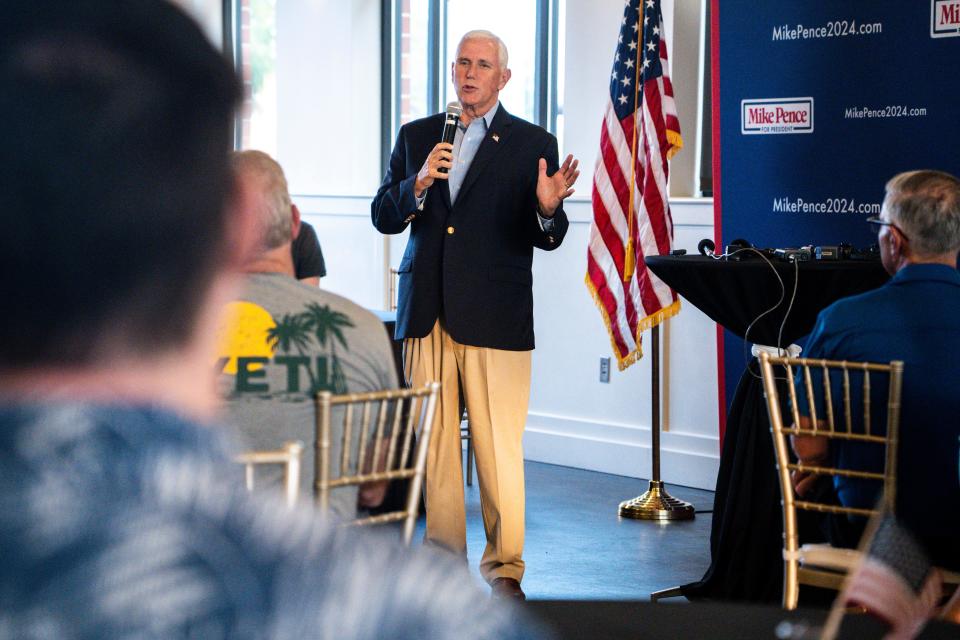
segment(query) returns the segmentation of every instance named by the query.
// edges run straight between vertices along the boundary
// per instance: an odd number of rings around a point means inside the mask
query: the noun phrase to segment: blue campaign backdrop
[[[740,237],[762,248],[849,244],[863,248],[877,241],[864,219],[878,214],[886,180],[901,171],[934,167],[960,176],[960,101],[957,80],[960,69],[960,0],[873,0],[869,2],[712,0],[713,81],[719,90],[719,126],[714,129],[714,166],[720,178],[716,184],[718,248]],[[727,407],[745,365],[743,341],[725,331],[723,363]]]

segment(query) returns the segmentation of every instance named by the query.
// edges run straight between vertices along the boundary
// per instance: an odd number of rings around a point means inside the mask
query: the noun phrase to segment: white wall
[[[534,264],[535,320],[537,343],[533,364],[533,389],[525,442],[526,458],[630,476],[650,477],[651,384],[649,331],[644,337],[644,359],[621,373],[614,364],[610,384],[599,383],[599,358],[612,355],[607,330],[583,282],[592,209],[589,200],[578,199],[565,206],[572,223],[562,247],[552,253],[537,253]],[[683,300],[681,313],[662,326],[662,424],[667,430],[661,438],[663,480],[689,486],[714,489],[718,461],[715,324]],[[676,247],[694,251],[699,240],[712,234],[713,216],[711,201],[673,201]]]

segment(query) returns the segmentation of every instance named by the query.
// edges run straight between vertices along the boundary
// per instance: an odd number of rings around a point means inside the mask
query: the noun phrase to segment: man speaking
[[[395,337],[404,340],[404,360],[407,382],[415,386],[434,379],[443,383],[438,422],[429,451],[426,483],[427,541],[461,554],[466,554],[465,516],[460,441],[460,387],[467,410],[475,450],[487,543],[480,567],[495,596],[523,598],[524,489],[522,439],[529,399],[531,354],[534,345],[531,265],[534,246],[549,251],[561,245],[569,223],[561,205],[579,174],[577,161],[569,155],[558,169],[557,139],[541,128],[508,114],[498,97],[511,76],[506,47],[498,37],[487,31],[470,31],[461,38],[450,73],[463,110],[452,144],[440,141],[446,116],[440,114],[412,122],[401,128],[382,184],[372,204],[372,222],[381,233],[398,234],[410,226],[410,236],[399,269],[399,303]]]

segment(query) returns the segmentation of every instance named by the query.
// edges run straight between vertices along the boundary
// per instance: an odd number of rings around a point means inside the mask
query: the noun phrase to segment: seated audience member
[[[292,256],[296,278],[315,287],[319,286],[320,279],[326,276],[325,263],[318,237],[312,225],[301,220],[299,233],[295,237],[292,244]]]
[[[927,553],[910,532],[890,514],[885,514],[867,527],[867,535],[872,536],[865,545],[864,552],[834,603],[831,618],[842,615],[843,610],[858,611],[862,608],[887,628],[878,630],[874,637],[895,638],[915,638],[928,621],[939,613],[938,605],[943,594],[942,575],[932,567]],[[855,637],[841,632],[839,637]]]
[[[946,173],[925,170],[901,173],[888,182],[880,216],[869,221],[876,226],[883,265],[893,278],[879,289],[838,301],[820,314],[804,355],[813,358],[881,362],[903,360],[904,368],[898,459],[897,515],[926,549],[935,564],[960,569],[960,484],[958,480],[958,439],[960,435],[960,395],[955,388],[960,376],[960,360],[955,353],[960,341],[960,275],[956,268],[960,239],[960,180]],[[794,449],[801,461],[812,464],[828,462],[843,468],[864,465],[878,471],[883,470],[883,448],[858,442],[827,443],[823,438],[807,436],[794,439]],[[846,506],[873,507],[879,496],[879,483],[859,479],[837,477],[833,485],[838,501]],[[885,433],[887,378],[877,376],[872,383],[872,429],[877,433]],[[840,519],[833,528],[833,543],[855,547],[864,523]],[[795,477],[799,495],[815,489],[816,477]],[[854,424],[862,424],[862,416],[854,416]]]
[[[244,269],[249,274],[243,293],[230,306],[230,319],[221,339],[221,391],[227,400],[227,421],[238,427],[244,449],[278,449],[285,440],[301,440],[307,444],[301,483],[305,495],[312,493],[314,473],[315,409],[314,396],[324,390],[339,394],[375,391],[398,387],[392,349],[383,324],[376,316],[343,297],[296,281],[290,246],[301,225],[297,208],[292,205],[282,167],[264,152],[251,150],[234,153],[233,164],[238,179],[244,183],[256,201],[255,210],[261,233],[261,244]],[[342,517],[354,517],[357,498],[356,489],[342,488],[331,493],[331,508]],[[375,507],[382,499],[387,483],[378,483],[362,491],[361,506]],[[340,459],[338,447],[330,458],[337,464]],[[343,434],[337,434],[332,443],[337,447]]]
[[[0,4],[0,209],[8,223],[0,237],[0,298],[5,302],[0,338],[0,638],[194,637],[199,638],[517,638],[528,632],[508,609],[483,597],[462,568],[428,554],[405,554],[383,541],[375,545],[359,532],[329,529],[309,511],[291,511],[247,493],[218,429],[210,427],[218,402],[212,361],[221,314],[241,283],[237,271],[253,249],[256,237],[251,195],[235,187],[228,154],[232,113],[241,92],[233,73],[197,27],[174,6],[159,0],[35,0]]]

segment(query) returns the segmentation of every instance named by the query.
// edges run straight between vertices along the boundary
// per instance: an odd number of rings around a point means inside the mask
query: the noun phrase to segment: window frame
[[[558,64],[559,2],[564,0],[536,0],[535,66],[534,91],[536,98],[533,121],[556,135],[559,108],[558,95]],[[401,0],[381,0],[382,25],[381,44],[381,83],[382,95],[381,139],[382,173],[386,171],[395,136],[400,127],[400,31],[402,18],[400,8]],[[443,46],[447,39],[446,20],[446,0],[428,0],[428,19],[427,68],[423,70],[427,77],[427,113],[439,113],[446,107],[441,103],[442,87],[446,75]]]

